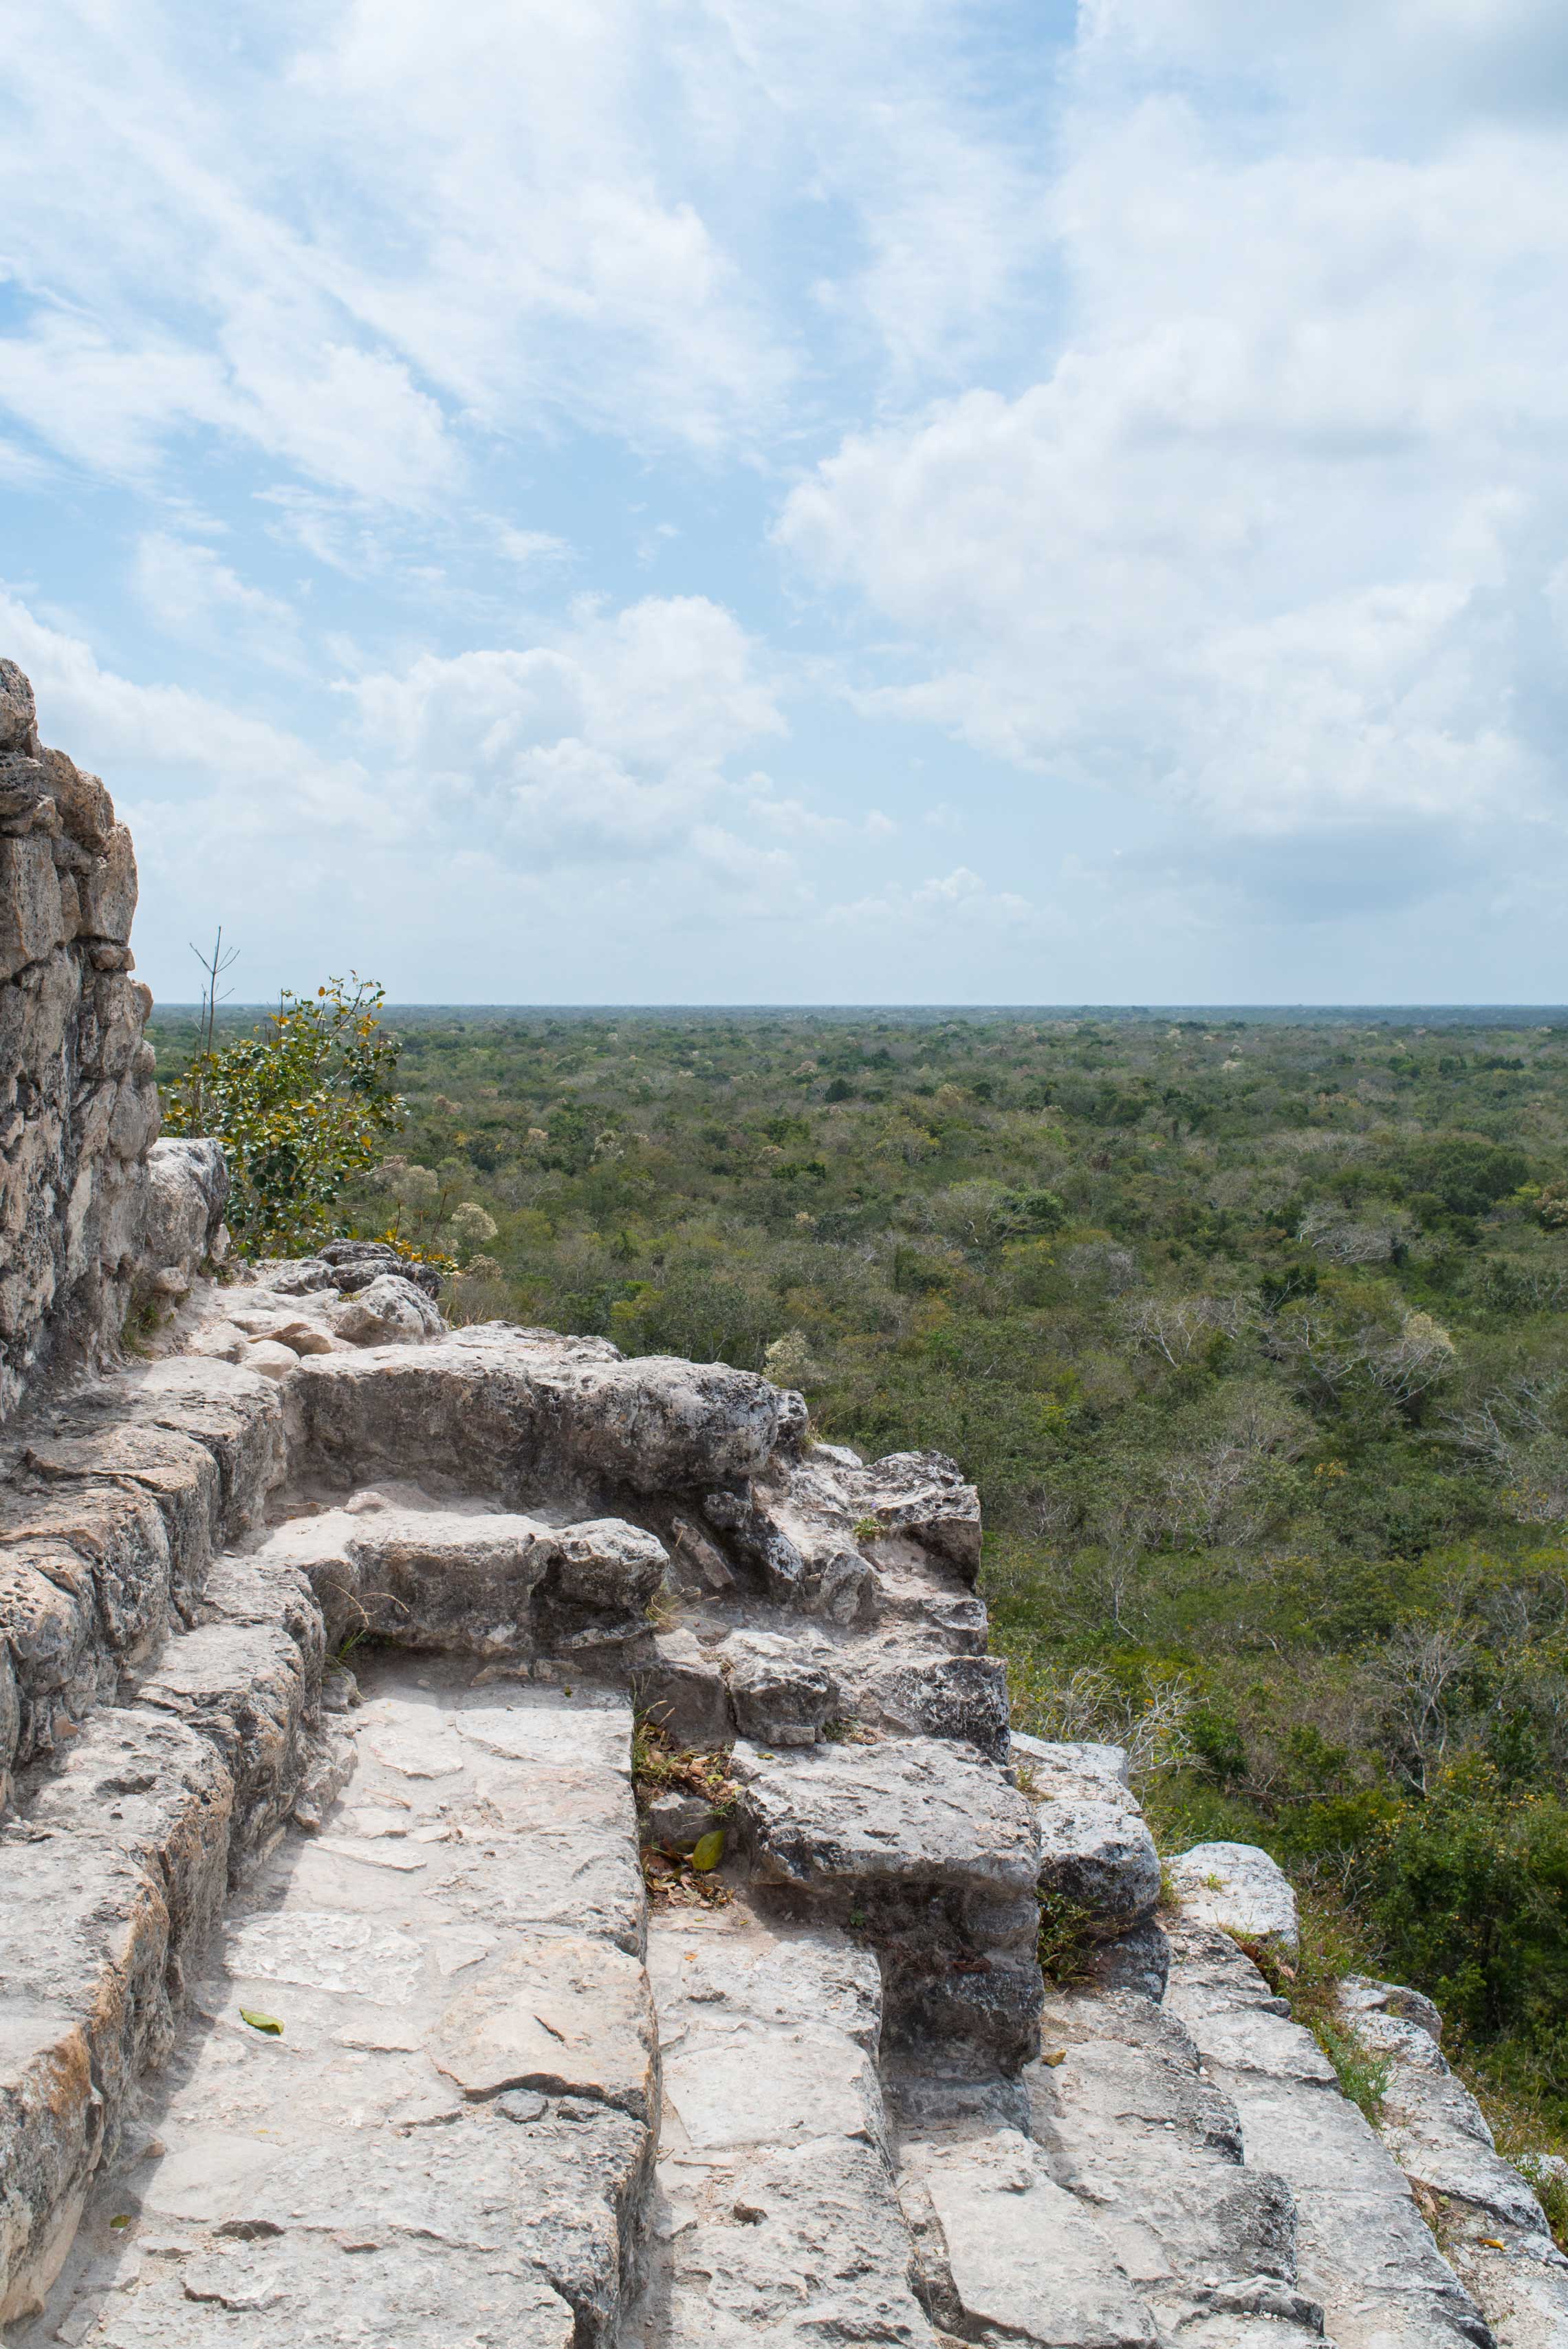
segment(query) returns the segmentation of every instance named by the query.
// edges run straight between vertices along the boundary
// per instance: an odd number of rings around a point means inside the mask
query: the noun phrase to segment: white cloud
[[[568,543],[558,536],[545,532],[525,530],[498,522],[496,525],[496,541],[500,553],[521,569],[528,570],[560,563],[571,558],[572,550]]]
[[[239,644],[245,651],[282,667],[298,670],[302,666],[298,615],[286,601],[248,585],[210,548],[161,531],[144,533],[138,543],[132,577],[136,595],[162,630],[183,642],[197,645]]]
[[[912,888],[892,885],[851,903],[832,905],[822,916],[827,925],[892,926],[902,931],[957,929],[974,934],[1001,926],[1013,929],[1034,923],[1037,909],[1016,893],[992,891],[974,871],[960,865],[943,876],[933,876]]]
[[[1133,784],[1219,839],[1410,835],[1437,827],[1459,855],[1486,823],[1558,821],[1563,755],[1537,705],[1545,590],[1568,531],[1568,315],[1559,295],[1568,253],[1568,151],[1524,121],[1460,107],[1418,156],[1346,150],[1346,133],[1372,136],[1336,90],[1331,54],[1348,36],[1331,10],[1244,11],[1224,0],[1104,0],[1089,11],[1053,212],[1072,296],[1069,336],[1047,374],[1016,396],[973,389],[919,416],[852,433],[788,499],[779,535],[810,574],[851,589],[904,636],[903,675],[863,684],[861,707],[941,725],[986,750],[1079,784]],[[1425,30],[1429,51],[1507,47],[1479,13],[1452,2]],[[1357,11],[1354,37],[1404,38],[1407,10]],[[1317,61],[1312,105],[1295,111],[1290,72],[1298,48]],[[1543,11],[1513,6],[1512,31],[1554,45]],[[1262,140],[1256,102],[1264,84],[1279,114]],[[1239,125],[1232,112],[1236,86],[1250,87],[1253,111]]]

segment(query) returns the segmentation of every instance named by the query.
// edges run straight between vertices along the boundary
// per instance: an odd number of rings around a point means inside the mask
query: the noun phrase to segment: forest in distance
[[[815,1434],[875,1453],[928,1446],[954,1455],[981,1487],[986,1523],[984,1587],[1021,1729],[1127,1744],[1162,1847],[1222,1837],[1264,1844],[1293,1874],[1307,1905],[1304,1977],[1357,1964],[1429,1992],[1506,2147],[1568,2142],[1568,1011],[1522,1008],[1315,1011],[509,1010],[387,1009],[406,1113],[341,1200],[341,1222],[454,1257],[453,1318],[512,1319],[758,1370],[808,1395]],[[168,1087],[197,1044],[196,1015],[163,1008],[149,1030]],[[258,1014],[224,1008],[218,1041],[248,1032]]]

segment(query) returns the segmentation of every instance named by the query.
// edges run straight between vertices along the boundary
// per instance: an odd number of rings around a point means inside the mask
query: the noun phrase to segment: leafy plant
[[[1047,1979],[1060,1987],[1067,1987],[1087,1976],[1096,1946],[1090,1913],[1071,1901],[1054,1898],[1040,1900],[1037,1949],[1037,1961]]]
[[[253,1036],[196,1051],[165,1095],[164,1127],[172,1135],[211,1135],[222,1142],[231,1173],[228,1226],[242,1254],[297,1253],[337,1229],[339,1206],[350,1181],[372,1165],[378,1139],[402,1123],[405,1105],[392,1086],[401,1044],[379,1024],[384,990],[356,978],[330,981],[309,999],[285,993],[279,1008]]]

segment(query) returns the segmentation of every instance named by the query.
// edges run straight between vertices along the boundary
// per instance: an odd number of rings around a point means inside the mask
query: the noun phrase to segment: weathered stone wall
[[[160,1119],[152,1050],[142,1040],[151,996],[133,977],[129,940],[138,887],[131,840],[101,781],[38,740],[32,686],[14,663],[0,658],[0,1421],[46,1370],[100,1366],[113,1352],[139,1280],[152,1280],[166,1265],[173,1226],[215,1217],[170,1212],[170,1195],[226,1186],[216,1145],[167,1145],[149,1165]]]

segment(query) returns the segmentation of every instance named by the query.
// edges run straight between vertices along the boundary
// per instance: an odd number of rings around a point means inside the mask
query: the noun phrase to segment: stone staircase
[[[919,1454],[871,1464],[806,1439],[799,1400],[724,1367],[622,1359],[604,1343],[497,1328],[449,1334],[388,1267],[346,1293],[325,1259],[194,1294],[170,1331],[176,1350],[13,1423],[0,1444],[0,1611],[15,1692],[0,1716],[15,1785],[0,1831],[0,2275],[10,2344],[542,2344],[587,2349],[1026,2343],[1046,2349],[1372,2349],[1568,2343],[1558,2260],[1527,2187],[1471,2134],[1467,2169],[1432,2116],[1459,2109],[1398,2013],[1365,1987],[1357,2027],[1393,2035],[1405,2070],[1380,2141],[1229,1934],[1208,1873],[1163,1917],[1158,1859],[1114,1750],[1013,1739],[977,1598],[978,1505],[951,1464]],[[1482,2173],[1512,2210],[1506,2271],[1468,2237],[1455,2273],[1421,2212]],[[1088,1940],[1073,1988],[1046,1986],[1035,1953],[1042,1908]]]

